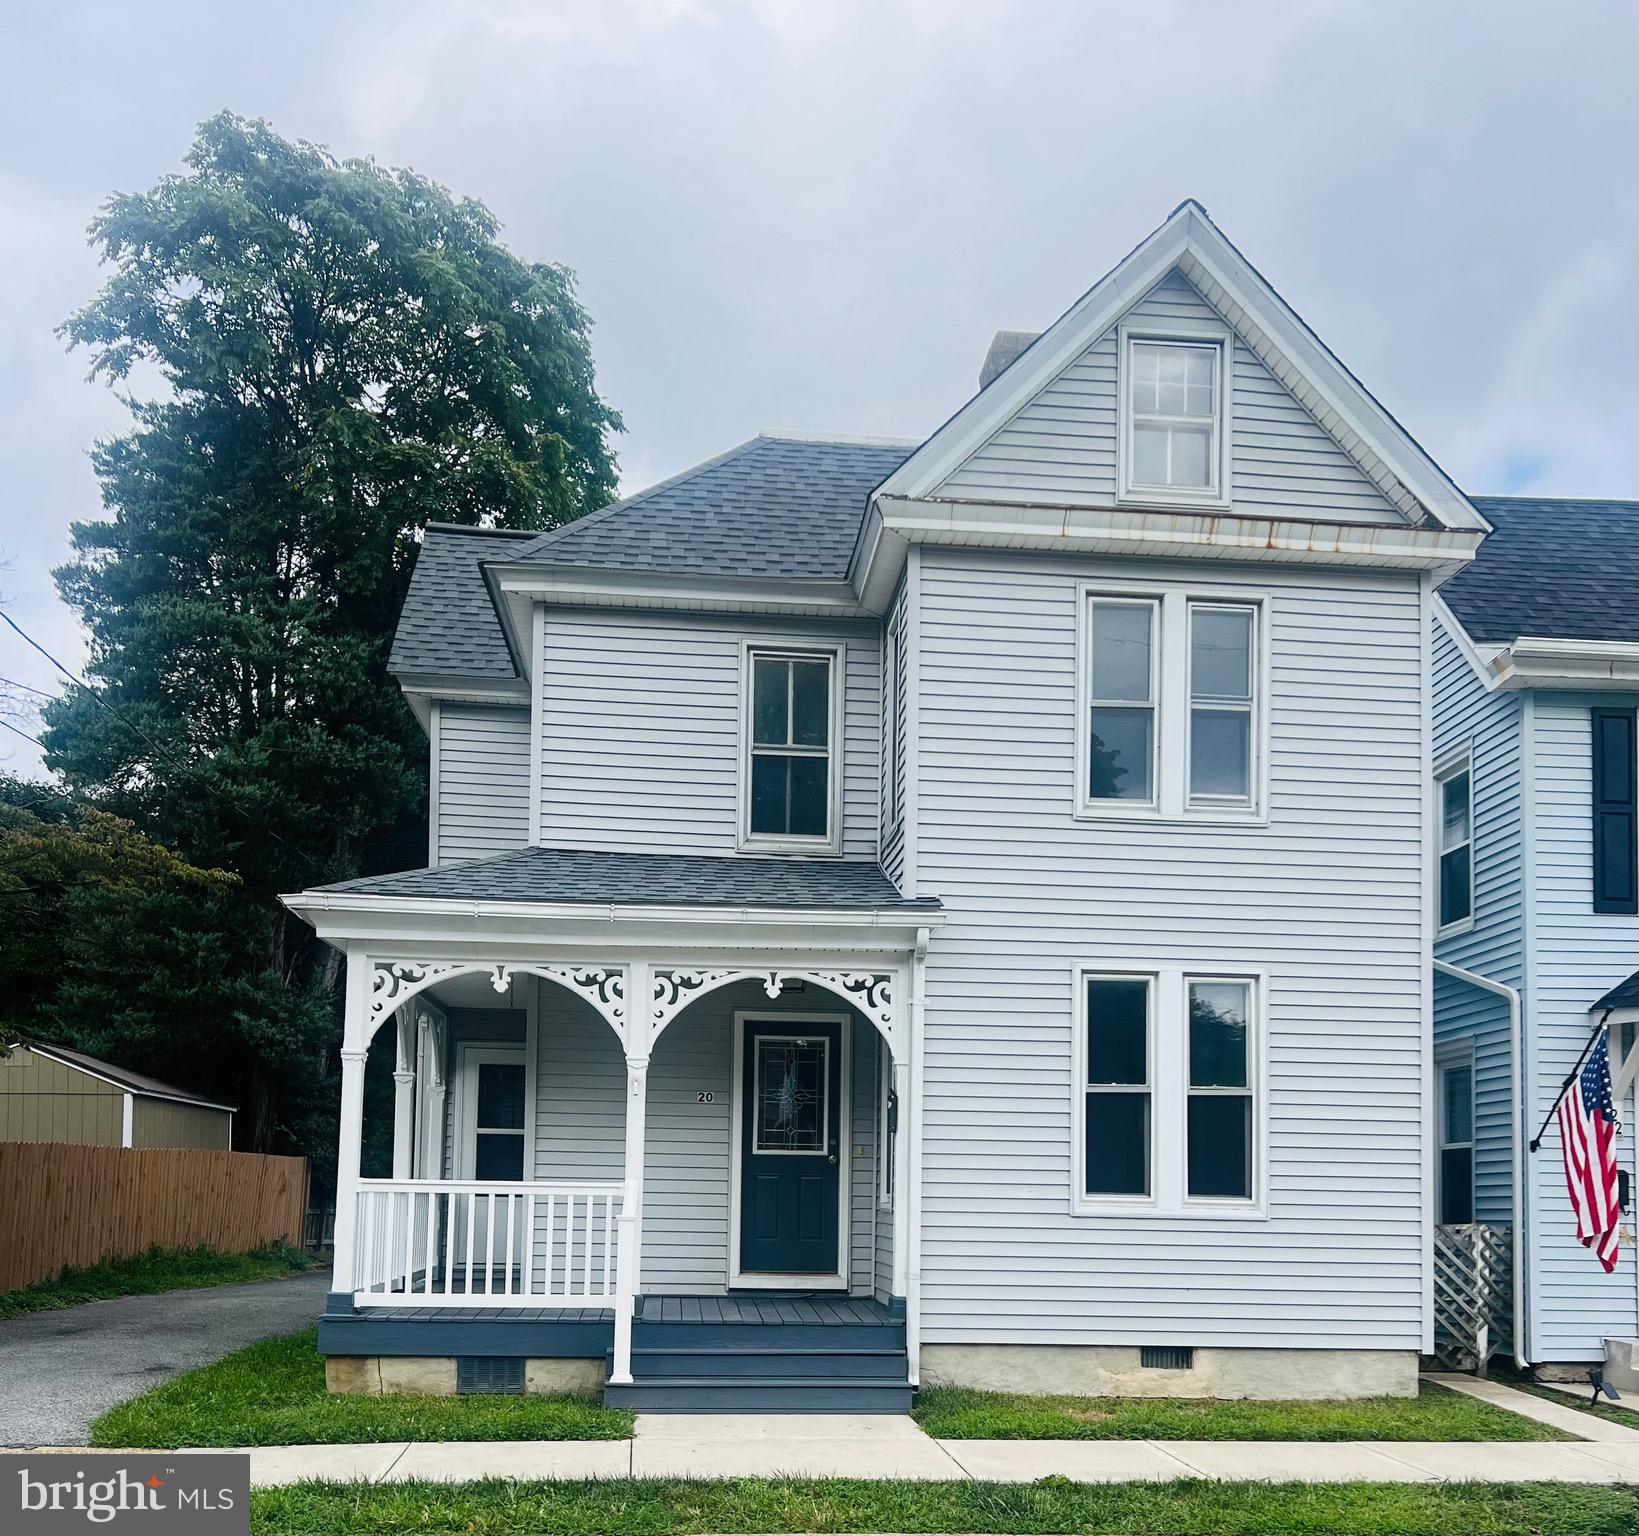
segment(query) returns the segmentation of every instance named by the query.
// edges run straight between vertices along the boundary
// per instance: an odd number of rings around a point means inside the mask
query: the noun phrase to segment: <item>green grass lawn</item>
[[[165,1383],[109,1411],[92,1424],[91,1444],[101,1447],[221,1447],[321,1443],[364,1443],[399,1440],[601,1440],[629,1438],[634,1420],[629,1412],[605,1408],[593,1398],[570,1396],[364,1397],[327,1394],[322,1360],[315,1352],[315,1330],[258,1343]]]
[[[252,1530],[259,1536],[644,1536],[697,1536],[701,1533],[1143,1533],[1147,1536],[1630,1536],[1639,1526],[1639,1500],[1632,1489],[1546,1484],[1219,1484],[1203,1481],[1087,1485],[1053,1477],[1034,1484],[868,1482],[844,1480],[610,1480],[548,1483],[489,1481],[460,1484],[304,1484],[252,1492]]]
[[[280,1244],[244,1254],[223,1254],[207,1249],[151,1249],[141,1254],[84,1267],[68,1267],[54,1280],[0,1295],[0,1319],[74,1306],[91,1301],[264,1280],[292,1275],[313,1268],[314,1261],[297,1249]]]
[[[1572,1388],[1572,1395],[1537,1383],[1512,1377],[1506,1378],[1508,1386],[1562,1406],[1577,1409],[1594,1417],[1639,1430],[1639,1412],[1628,1406],[1602,1399],[1597,1406],[1591,1403],[1591,1387]],[[1627,1401],[1632,1399],[1625,1394]]]
[[[1074,1439],[1396,1441],[1566,1441],[1574,1436],[1426,1382],[1416,1398],[1376,1398],[1347,1401],[1226,1401],[1017,1395],[944,1388],[922,1390],[913,1414],[927,1434],[947,1439]]]

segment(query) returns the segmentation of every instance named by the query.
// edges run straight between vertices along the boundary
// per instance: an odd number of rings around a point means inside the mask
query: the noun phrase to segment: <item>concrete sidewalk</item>
[[[1639,1445],[1607,1442],[1289,1442],[933,1440],[906,1417],[822,1415],[740,1416],[639,1414],[633,1440],[593,1442],[459,1442],[263,1448],[250,1451],[253,1482],[263,1487],[311,1479],[377,1482],[466,1481],[489,1477],[544,1480],[641,1477],[840,1477],[879,1480],[1032,1482],[1052,1474],[1080,1482],[1162,1481],[1180,1478],[1324,1482],[1548,1481],[1605,1484],[1639,1483]]]

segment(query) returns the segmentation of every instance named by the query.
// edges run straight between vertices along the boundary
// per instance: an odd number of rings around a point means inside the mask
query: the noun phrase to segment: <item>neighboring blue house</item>
[[[431,742],[430,867],[287,897],[346,960],[336,1278],[319,1337],[338,1391],[607,1384],[608,1400],[651,1407],[902,1408],[916,1382],[1064,1391],[1290,1397],[1414,1393],[1419,1353],[1431,1348],[1433,826],[1430,640],[1434,586],[1469,561],[1487,526],[1476,509],[1192,202],[1185,203],[1041,335],[999,334],[974,397],[923,444],[767,435],[550,534],[428,530],[391,663]],[[375,1035],[397,1067],[394,1177],[360,1178],[364,1064]]]
[[[1609,1022],[1618,1105],[1630,1129],[1636,1122],[1633,1089],[1639,958],[1639,850],[1635,805],[1635,722],[1639,696],[1639,506],[1631,502],[1474,498],[1494,529],[1473,564],[1442,587],[1435,603],[1435,774],[1442,824],[1438,960],[1469,975],[1439,974],[1435,992],[1439,1221],[1517,1226],[1524,1236],[1517,1258],[1517,1354],[1532,1366],[1563,1367],[1600,1361],[1604,1339],[1639,1336],[1639,1268],[1628,1245],[1610,1276],[1576,1240],[1555,1125],[1533,1155],[1528,1147],[1595,1027]],[[1631,1130],[1618,1144],[1629,1174],[1639,1173]]]

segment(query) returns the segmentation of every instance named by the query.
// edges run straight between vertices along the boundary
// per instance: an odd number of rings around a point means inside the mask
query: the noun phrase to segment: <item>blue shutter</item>
[[[1594,870],[1593,911],[1600,913],[1639,914],[1639,817],[1636,812],[1636,712],[1632,709],[1597,707],[1591,710],[1593,759],[1592,807]]]

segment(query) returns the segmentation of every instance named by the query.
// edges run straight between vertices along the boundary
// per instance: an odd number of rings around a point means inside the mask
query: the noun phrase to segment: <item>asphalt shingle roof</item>
[[[1508,644],[1521,636],[1620,641],[1639,641],[1639,502],[1474,496],[1471,501],[1493,526],[1473,562],[1439,590],[1471,639],[1479,643]]]
[[[537,533],[471,529],[433,523],[425,531],[389,657],[389,671],[396,675],[453,676],[501,682],[514,680],[518,674],[481,568],[481,561],[509,558],[540,537]]]
[[[1597,1012],[1607,1009],[1623,1009],[1639,1007],[1639,973],[1638,971],[1612,989],[1596,1002],[1590,1011]]]
[[[760,436],[676,477],[547,534],[517,552],[517,558],[597,567],[693,574],[826,580],[844,580],[870,492],[911,455],[914,446]]]
[[[332,892],[431,899],[681,905],[789,908],[939,910],[939,903],[931,898],[908,902],[876,863],[792,858],[598,852],[534,847],[478,860],[351,881],[320,888]]]
[[[233,1108],[171,1084],[131,1071],[78,1051],[56,1044],[31,1040],[26,1042],[32,1050],[85,1070],[139,1094],[158,1096],[181,1100],[207,1107],[226,1109]]]

